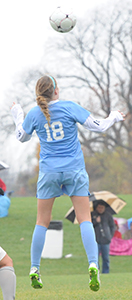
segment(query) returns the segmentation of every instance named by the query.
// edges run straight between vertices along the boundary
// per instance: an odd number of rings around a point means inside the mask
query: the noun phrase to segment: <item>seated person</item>
[[[2,179],[0,177],[0,187],[5,193],[6,191],[6,186]]]
[[[0,218],[8,216],[8,210],[10,206],[10,202],[11,202],[9,198],[4,194],[4,189],[3,191],[0,187]]]
[[[114,220],[115,225],[115,229],[114,236],[112,237],[121,238],[122,240],[122,235],[120,231],[119,230],[119,226],[117,220]]]
[[[124,238],[125,240],[132,239],[132,222],[130,223],[128,228],[129,228],[124,234]]]

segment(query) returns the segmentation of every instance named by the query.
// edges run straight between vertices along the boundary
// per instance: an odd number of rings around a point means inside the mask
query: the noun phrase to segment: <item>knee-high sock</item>
[[[0,268],[0,286],[2,290],[3,295],[3,299],[6,300],[13,300],[15,299],[16,285],[16,276],[14,270],[14,268],[12,267],[4,267]]]
[[[86,252],[89,264],[93,262],[98,266],[98,249],[94,230],[93,225],[92,223],[88,221],[85,221],[81,223],[80,226],[82,241]]]
[[[46,234],[47,228],[43,226],[37,225],[36,224],[33,234],[31,248],[31,267],[37,267],[39,269],[40,266],[41,254],[44,246]]]

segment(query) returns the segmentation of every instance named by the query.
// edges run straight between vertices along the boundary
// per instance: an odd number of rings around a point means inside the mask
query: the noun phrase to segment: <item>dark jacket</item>
[[[115,231],[115,226],[114,221],[112,215],[105,210],[106,211],[102,214],[100,214],[96,211],[93,211],[91,214],[92,218],[92,222],[95,230],[96,240],[98,244],[108,244],[110,243]],[[96,219],[99,215],[101,217],[101,221],[99,224],[96,220]]]

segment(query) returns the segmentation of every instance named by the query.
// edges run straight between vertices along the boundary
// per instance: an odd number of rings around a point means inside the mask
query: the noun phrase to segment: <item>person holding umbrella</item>
[[[107,211],[105,203],[103,200],[98,200],[96,204],[95,209],[91,214],[92,218],[92,222],[95,230],[96,239],[98,246],[98,258],[101,253],[102,259],[102,273],[109,273],[109,251],[110,243],[115,231],[115,226],[113,218],[111,214]]]

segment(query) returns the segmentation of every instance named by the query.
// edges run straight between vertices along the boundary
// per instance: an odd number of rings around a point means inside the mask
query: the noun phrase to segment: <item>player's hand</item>
[[[12,109],[13,107],[13,106],[17,103],[13,102],[12,106],[9,108]]]
[[[117,111],[122,115],[123,119],[124,121],[125,119],[125,114],[119,110]]]

